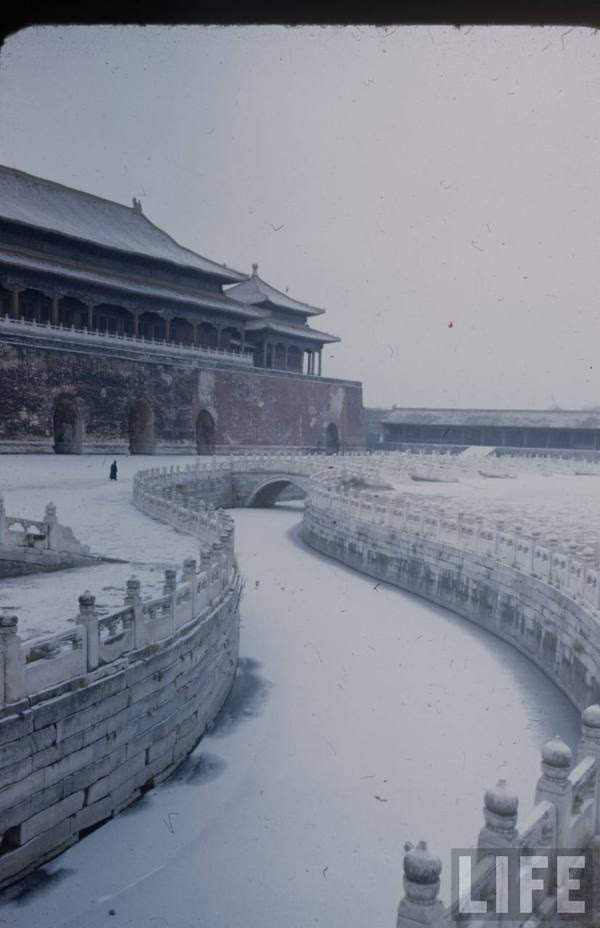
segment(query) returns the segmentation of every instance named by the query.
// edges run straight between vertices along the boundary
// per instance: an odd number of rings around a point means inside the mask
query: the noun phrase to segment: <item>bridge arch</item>
[[[128,427],[129,435],[129,446],[130,454],[153,454],[155,442],[154,435],[154,412],[147,400],[141,399],[134,402],[129,409]]]
[[[247,508],[256,507],[266,507],[274,505],[278,500],[283,492],[291,488],[299,494],[289,497],[295,499],[304,499],[306,495],[306,491],[301,482],[291,477],[280,475],[276,476],[272,476],[260,483],[253,489],[245,504]]]
[[[58,454],[82,454],[83,422],[81,412],[75,400],[71,397],[60,397],[56,402],[53,413],[54,452]]]

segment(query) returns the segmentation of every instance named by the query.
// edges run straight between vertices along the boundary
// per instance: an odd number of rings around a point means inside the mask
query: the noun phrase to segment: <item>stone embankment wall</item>
[[[0,493],[0,577],[17,576],[42,571],[49,571],[78,566],[86,566],[101,563],[102,559],[90,555],[88,546],[81,544],[74,536],[71,529],[60,524],[57,519],[56,508],[52,502],[47,505],[43,520],[35,520],[20,516],[11,516],[6,514],[2,496]]]
[[[214,721],[232,685],[238,661],[240,580],[234,558],[232,521],[223,513],[210,513],[199,519],[196,513],[191,531],[202,545],[200,567],[193,558],[185,562],[181,578],[175,570],[166,570],[163,596],[150,600],[142,600],[139,581],[130,579],[123,609],[108,615],[100,615],[89,592],[80,597],[75,629],[54,637],[20,642],[16,616],[0,617],[0,887],[10,883],[74,843],[90,829],[119,812],[147,790],[168,777]],[[187,531],[186,512],[172,506],[169,521]],[[151,505],[152,496],[138,480],[138,506]]]
[[[387,506],[384,495],[339,492],[322,481],[312,482],[305,508],[302,533],[305,541],[316,549],[379,580],[386,581],[453,610],[509,642],[545,670],[580,709],[600,700],[600,573],[593,551],[555,540],[540,545],[538,537],[523,537],[518,527],[490,526],[479,520],[444,519],[432,505],[412,499],[404,505]]]
[[[355,469],[349,462],[334,476],[321,474],[311,480],[303,521],[303,537],[312,547],[375,578],[389,582],[457,612],[514,645],[549,674],[578,707],[587,706],[582,717],[582,736],[575,761],[568,746],[557,735],[544,745],[533,810],[522,823],[517,822],[519,800],[503,779],[484,794],[484,823],[478,839],[469,897],[444,907],[439,899],[441,860],[429,852],[425,842],[404,847],[404,894],[398,909],[396,928],[447,928],[458,925],[479,928],[512,917],[514,925],[554,923],[560,899],[573,898],[573,888],[558,880],[554,854],[562,849],[583,852],[599,839],[600,819],[600,572],[595,551],[533,532],[526,536],[519,527],[447,516],[426,499],[404,497],[391,501],[382,494],[348,491],[349,477],[369,472],[360,461]],[[548,876],[542,892],[534,893],[533,914],[482,918],[460,907],[473,899],[485,901],[493,914],[496,898],[496,854],[506,855],[506,848],[518,848],[525,854],[540,853],[548,857]]]

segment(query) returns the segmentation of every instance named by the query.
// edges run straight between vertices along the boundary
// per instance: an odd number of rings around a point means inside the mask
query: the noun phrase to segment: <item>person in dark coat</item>
[[[116,460],[111,464],[110,471],[110,479],[113,480],[117,480],[118,469]]]

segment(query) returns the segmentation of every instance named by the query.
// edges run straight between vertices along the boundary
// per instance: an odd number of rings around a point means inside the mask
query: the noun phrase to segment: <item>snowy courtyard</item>
[[[520,817],[532,807],[542,742],[558,732],[574,747],[579,735],[579,715],[546,676],[511,647],[452,614],[313,553],[298,538],[301,504],[280,504],[272,509],[234,510],[237,556],[246,581],[242,610],[241,659],[235,686],[216,726],[170,781],[146,794],[135,805],[3,895],[0,923],[22,928],[125,925],[164,928],[276,928],[319,924],[331,928],[364,928],[365,924],[393,925],[402,889],[403,843],[425,838],[444,861],[442,897],[448,899],[450,848],[474,845],[482,823],[482,791],[504,775],[521,797]],[[0,484],[9,512],[41,513],[51,498],[60,516],[93,551],[126,561],[3,582],[0,604],[18,613],[25,628],[35,632],[75,614],[77,595],[88,586],[101,603],[121,603],[125,579],[135,571],[147,594],[161,586],[164,569],[196,554],[193,540],[139,513],[130,503],[132,474],[146,465],[189,463],[189,458],[119,458],[119,482],[107,481],[110,460],[92,456],[5,457],[0,458]],[[543,488],[557,487],[557,500],[565,495],[552,477]]]

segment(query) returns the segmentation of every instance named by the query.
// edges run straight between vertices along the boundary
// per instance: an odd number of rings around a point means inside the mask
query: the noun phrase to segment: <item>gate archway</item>
[[[151,405],[145,400],[138,400],[130,406],[128,423],[129,437],[129,448],[130,454],[153,454],[155,442],[154,437],[154,415]]]
[[[212,416],[208,411],[204,409],[199,412],[196,419],[196,440],[197,454],[201,455],[213,453],[215,448],[215,422]]]
[[[62,398],[57,401],[53,415],[54,452],[58,454],[81,454],[82,448],[83,426],[81,414],[74,400],[70,398]]]
[[[325,439],[326,449],[328,453],[337,453],[339,449],[339,435],[337,425],[332,422],[327,425]]]

